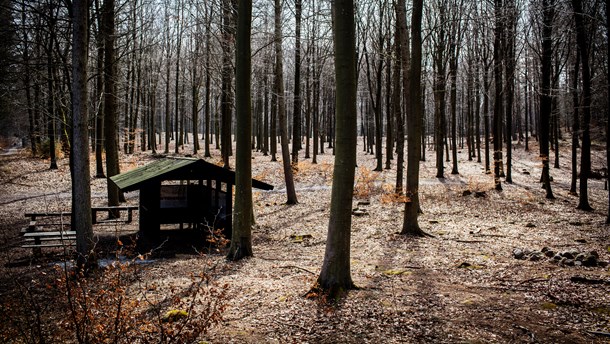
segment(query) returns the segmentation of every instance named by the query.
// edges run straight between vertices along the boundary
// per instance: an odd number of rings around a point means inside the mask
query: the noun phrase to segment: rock
[[[581,262],[585,260],[586,256],[584,253],[579,253],[581,254],[578,254],[575,258],[576,261],[580,261]]]
[[[545,248],[544,246],[541,250],[541,252],[545,253],[550,250],[550,248],[545,246]]]
[[[531,228],[536,227],[536,225],[530,222],[531,223],[528,223],[524,226],[527,228]]]
[[[486,196],[486,192],[484,191],[476,191],[475,194],[475,198],[485,198]]]
[[[604,268],[608,266],[610,264],[606,261],[598,261],[598,266]]]
[[[581,243],[586,243],[586,239],[580,238],[579,239],[575,239],[576,242]]]
[[[574,261],[574,266],[582,266],[583,264],[583,262],[581,261]]]
[[[552,250],[546,250],[548,251],[544,252],[545,256],[550,258],[555,256],[555,252]]]
[[[363,205],[361,206],[366,206],[370,205],[370,201],[368,200],[360,200],[362,201],[358,201],[357,205],[359,206]]]
[[[468,196],[472,194],[473,193],[469,190],[464,190],[462,194],[462,196]]]
[[[582,226],[582,222],[576,221],[570,221],[569,224],[573,226]]]
[[[524,259],[525,255],[524,251],[521,249],[517,248],[513,250],[513,257],[516,259]]]
[[[572,259],[565,259],[562,263],[563,265],[570,266],[574,266],[574,260]]]
[[[543,255],[539,252],[535,252],[531,254],[529,258],[530,261],[538,261],[542,259]]]
[[[563,257],[567,259],[573,259],[575,258],[573,254],[570,252],[566,252],[568,251],[561,253],[562,257]]]
[[[599,259],[599,253],[598,255],[597,251],[591,251],[589,254],[593,256],[594,256]]]
[[[553,260],[558,261],[558,262],[562,260],[564,258],[559,254],[557,254],[553,256]]]
[[[525,175],[530,175],[530,172],[526,170],[525,169],[522,173]]]
[[[583,266],[589,267],[593,267],[598,265],[598,260],[595,256],[591,255],[587,255],[587,257],[582,261]]]
[[[363,216],[368,214],[366,210],[362,210],[357,208],[352,211],[352,215],[357,216]]]

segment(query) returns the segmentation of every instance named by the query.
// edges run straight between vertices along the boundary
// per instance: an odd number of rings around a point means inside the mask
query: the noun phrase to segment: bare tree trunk
[[[516,59],[515,58],[515,46],[517,18],[517,11],[514,0],[506,0],[506,25],[504,25],[505,32],[504,33],[506,52],[504,56],[506,78],[505,76],[506,85],[505,89],[506,99],[506,141],[507,147],[506,174],[505,181],[512,184],[512,157],[513,119],[514,94],[515,70]]]
[[[298,163],[298,153],[301,148],[301,108],[302,104],[301,91],[301,26],[302,0],[295,0],[295,15],[296,19],[295,36],[295,64],[294,87],[293,125],[292,152],[292,163]]]
[[[298,203],[295,189],[288,144],[288,132],[284,89],[283,70],[283,62],[282,41],[283,39],[281,23],[281,14],[282,10],[280,0],[275,0],[275,51],[276,55],[275,68],[275,91],[277,99],[277,110],[279,119],[280,131],[280,137],[282,153],[282,160],[286,185],[287,199],[287,204],[294,204]]]
[[[502,62],[503,58],[502,47],[504,27],[503,22],[503,0],[495,0],[495,27],[494,50],[494,69],[495,91],[493,125],[494,159],[494,182],[496,190],[501,191],[502,189],[500,177],[501,177],[502,159],[502,116],[503,102],[502,98],[503,90],[503,81]]]
[[[118,145],[117,138],[118,130],[117,119],[116,86],[117,70],[115,54],[115,0],[106,0],[104,4],[103,17],[103,26],[105,42],[104,87],[105,91],[104,96],[104,111],[105,115],[104,136],[106,152],[106,163],[107,177],[109,178],[120,173],[119,166]],[[108,200],[108,206],[115,206],[119,205],[120,198],[119,191],[114,183],[107,182]]]
[[[571,181],[570,194],[577,195],[578,166],[577,153],[579,144],[578,135],[580,130],[579,119],[579,97],[578,92],[580,61],[580,55],[577,50],[572,78],[572,89],[573,111],[572,143],[571,152],[572,163],[571,164]]]
[[[582,0],[572,0],[572,4],[576,26],[577,43],[579,52],[581,57],[582,67],[583,99],[582,143],[581,156],[580,188],[579,203],[577,208],[586,211],[592,211],[593,209],[590,205],[588,199],[588,179],[591,168],[591,143],[590,134],[591,100],[591,73],[589,60],[588,43],[585,22],[585,16],[582,5]]]
[[[551,188],[549,170],[549,132],[551,109],[552,104],[551,89],[552,48],[553,40],[552,34],[554,17],[555,15],[554,0],[543,0],[542,50],[541,67],[541,83],[540,106],[540,155],[543,164],[542,177],[543,187],[546,191],[546,198],[550,199],[554,198]]]
[[[408,99],[409,109],[407,114],[408,146],[408,160],[406,190],[406,195],[408,199],[405,205],[405,212],[401,234],[420,237],[428,235],[420,228],[418,221],[418,216],[420,208],[419,199],[419,179],[420,159],[421,151],[419,145],[421,133],[421,125],[422,109],[420,100],[421,98],[421,71],[422,51],[421,28],[422,22],[423,0],[413,0],[413,6],[411,24],[411,30],[412,44],[409,74],[409,90],[404,90],[406,98],[404,99]],[[404,12],[404,0],[400,0],[400,12]],[[397,19],[401,21],[405,20],[405,16],[401,14]],[[406,27],[406,22],[402,22],[397,25]]]
[[[350,239],[352,196],[356,162],[357,116],[356,95],[357,97],[354,7],[353,0],[336,0],[332,4],[335,57],[335,74],[337,87],[336,102],[336,111],[337,123],[336,134],[337,140],[330,215],[324,262],[316,284],[314,288],[323,291],[332,299],[355,287],[351,277],[350,266]]]
[[[227,258],[231,260],[237,260],[252,255],[252,239],[251,230],[253,217],[252,190],[252,168],[251,133],[252,129],[251,104],[251,45],[250,41],[251,31],[252,0],[238,0],[238,10],[236,43],[236,111],[237,115],[236,138],[236,165],[235,205],[232,229],[231,244]]]
[[[91,263],[93,244],[93,235],[91,211],[91,201],[89,151],[88,132],[88,107],[87,72],[88,50],[88,1],[75,1],[72,6],[73,20],[73,45],[72,62],[73,80],[72,125],[73,129],[72,138],[73,167],[72,172],[72,221],[77,233],[77,265],[82,268]]]

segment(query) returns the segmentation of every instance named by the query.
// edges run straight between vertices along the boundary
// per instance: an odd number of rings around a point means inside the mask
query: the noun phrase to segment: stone
[[[352,211],[352,215],[357,216],[363,216],[369,214],[364,210],[362,210],[357,208]]]
[[[521,249],[517,248],[513,250],[513,257],[516,259],[524,259],[525,255],[524,251]]]
[[[475,198],[485,198],[487,196],[485,191],[476,191],[475,194]]]
[[[560,261],[564,258],[559,254],[557,254],[553,256],[553,260],[558,261]]]
[[[544,246],[541,250],[541,252],[545,253],[550,250],[550,248],[545,246],[545,248]]]
[[[591,255],[587,255],[587,257],[582,261],[583,265],[589,267],[593,267],[598,265],[598,260],[595,256]]]
[[[610,264],[606,261],[598,261],[598,266],[604,268],[608,266]]]
[[[575,258],[575,260],[579,261],[581,262],[585,260],[586,256],[584,253],[582,253],[578,254]]]
[[[563,265],[570,266],[574,266],[574,260],[572,259],[566,259],[563,261]]]
[[[569,259],[574,259],[574,255],[570,252],[568,252],[566,251],[561,254],[564,258]]]
[[[473,193],[469,190],[464,190],[462,194],[462,196],[468,196],[472,194]]]
[[[549,250],[545,252],[544,251],[545,256],[550,258],[555,256],[555,252],[553,250]]]
[[[532,228],[536,227],[536,225],[530,222],[531,223],[528,223],[524,226],[527,228]]]
[[[370,201],[368,200],[360,200],[362,201],[358,201],[357,205],[359,206],[363,205],[361,206],[365,206],[370,205]]]
[[[538,261],[542,259],[542,254],[538,252],[535,252],[531,254],[529,258],[530,261]]]
[[[574,266],[582,266],[583,264],[583,262],[581,261],[574,261]]]
[[[597,251],[594,250],[589,253],[589,254],[596,257],[597,258],[599,258],[599,255]]]

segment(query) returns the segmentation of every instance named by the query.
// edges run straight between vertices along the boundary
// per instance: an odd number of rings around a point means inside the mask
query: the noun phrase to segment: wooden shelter
[[[179,224],[181,229],[185,223],[195,227],[208,226],[216,228],[224,228],[226,237],[231,235],[232,215],[232,192],[235,181],[235,172],[196,158],[164,158],[146,165],[109,178],[122,192],[140,190],[139,221],[139,226],[141,234],[148,237],[158,237],[162,224]],[[272,185],[253,179],[252,187],[264,190],[273,190]]]

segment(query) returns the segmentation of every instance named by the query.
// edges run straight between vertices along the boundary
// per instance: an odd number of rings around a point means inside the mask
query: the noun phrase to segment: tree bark
[[[352,200],[356,160],[357,109],[356,100],[357,93],[356,76],[356,63],[354,5],[352,0],[335,0],[332,7],[335,56],[336,100],[336,152],[333,179],[329,225],[323,266],[314,289],[318,289],[324,292],[332,299],[355,287],[351,277],[350,266],[350,240]]]
[[[294,204],[298,203],[295,189],[289,150],[287,121],[283,74],[283,62],[282,39],[281,14],[282,10],[280,0],[275,0],[275,51],[276,55],[275,70],[275,89],[277,100],[277,111],[279,119],[280,133],[280,141],[282,153],[282,159],[287,195],[287,204]]]
[[[494,182],[496,190],[501,191],[502,189],[500,177],[501,177],[502,159],[502,116],[503,103],[502,99],[503,91],[503,81],[502,64],[503,56],[502,52],[503,32],[503,0],[495,0],[495,23],[494,54],[494,70],[495,90],[493,126],[494,160]]]
[[[88,128],[88,100],[87,77],[88,45],[88,1],[74,1],[72,6],[73,20],[73,41],[72,64],[73,77],[72,128],[72,144],[73,161],[72,175],[72,221],[77,233],[77,265],[82,268],[92,263],[93,236],[91,210],[91,201]]]
[[[413,5],[411,25],[411,30],[412,44],[409,73],[409,89],[405,91],[405,99],[408,99],[409,109],[407,114],[408,148],[408,159],[406,189],[406,195],[408,199],[405,205],[405,212],[401,234],[420,237],[426,235],[419,226],[418,219],[418,214],[420,209],[419,198],[419,168],[421,151],[419,145],[421,134],[422,103],[421,102],[421,77],[422,45],[421,33],[423,0],[414,0]],[[407,23],[399,23],[401,27]],[[398,19],[403,20],[402,14]],[[404,0],[399,0],[402,4]]]
[[[593,210],[588,201],[588,179],[591,168],[591,149],[590,128],[591,106],[591,74],[588,48],[589,50],[585,21],[585,14],[583,11],[582,0],[572,0],[572,4],[576,26],[576,33],[578,49],[581,57],[583,93],[583,101],[582,106],[583,110],[582,127],[581,171],[580,172],[579,203],[577,208],[585,211],[589,211]]]
[[[296,23],[295,32],[295,64],[294,87],[293,125],[292,152],[292,163],[298,163],[298,154],[301,147],[301,108],[302,104],[301,89],[301,26],[302,0],[295,0],[295,19]]]
[[[251,104],[251,45],[250,41],[251,31],[252,0],[238,0],[238,8],[236,46],[236,111],[237,115],[236,138],[236,156],[235,163],[236,168],[235,205],[233,217],[231,244],[227,258],[231,260],[237,260],[252,255],[252,238],[251,231],[253,215],[252,192],[252,168],[251,133],[252,129]]]
[[[115,52],[115,0],[105,0],[104,4],[103,19],[103,26],[105,42],[104,61],[104,138],[106,153],[106,167],[107,177],[109,178],[120,173],[119,167],[118,144],[117,105],[116,96],[117,98],[116,86],[117,70]],[[108,181],[107,185],[108,203],[109,206],[115,206],[119,205],[119,191],[114,183]]]
[[[540,155],[543,164],[542,177],[543,187],[546,191],[546,198],[550,199],[554,198],[550,182],[549,163],[549,133],[551,110],[552,103],[551,88],[552,48],[553,40],[552,34],[554,17],[555,15],[554,0],[543,0],[542,4],[543,8],[542,47],[541,70],[540,116],[540,126],[539,130],[540,138]]]

